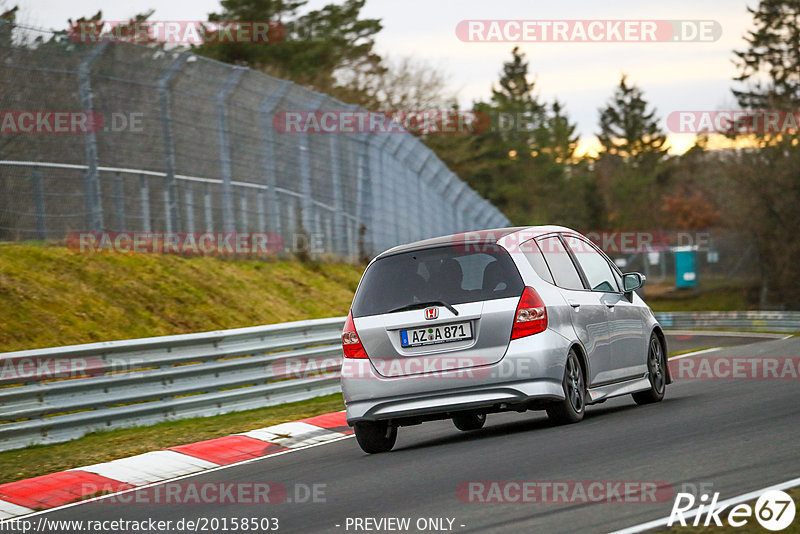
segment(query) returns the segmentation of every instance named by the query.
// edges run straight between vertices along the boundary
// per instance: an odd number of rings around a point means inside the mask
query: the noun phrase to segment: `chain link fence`
[[[4,111],[0,148],[0,240],[63,239],[72,232],[279,232],[288,246],[300,235],[314,235],[320,252],[350,259],[375,253],[402,242],[468,230],[509,225],[505,216],[452,173],[420,140],[408,133],[284,133],[272,125],[275,114],[287,110],[356,110],[330,97],[250,69],[224,64],[185,51],[123,43],[74,43],[64,35],[0,23],[0,110]],[[22,131],[20,113],[36,112],[36,120],[55,121],[47,112],[78,112],[98,118],[88,132]]]

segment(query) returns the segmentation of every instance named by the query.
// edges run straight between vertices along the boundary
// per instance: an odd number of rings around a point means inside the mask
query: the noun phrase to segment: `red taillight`
[[[547,328],[547,310],[541,298],[533,288],[528,286],[524,290],[515,312],[515,319],[511,335],[511,340],[542,332]]]
[[[345,358],[350,358],[363,359],[368,358],[367,354],[357,334],[352,316],[352,312],[350,311],[343,329],[342,338],[342,343],[344,355]]]

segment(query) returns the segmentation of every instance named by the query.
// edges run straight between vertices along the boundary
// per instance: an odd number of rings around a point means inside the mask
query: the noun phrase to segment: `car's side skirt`
[[[642,376],[635,378],[591,388],[588,389],[587,404],[592,404],[604,401],[609,398],[633,393],[649,389],[651,386],[648,375],[646,373]]]

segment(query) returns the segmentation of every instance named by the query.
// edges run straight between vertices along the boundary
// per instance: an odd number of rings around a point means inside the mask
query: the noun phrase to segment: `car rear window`
[[[482,245],[479,251],[466,251],[462,248],[449,246],[406,252],[385,257],[374,262],[366,271],[353,301],[352,310],[354,317],[382,314],[406,306],[438,300],[452,305],[478,301],[520,296],[525,286],[511,258],[506,251],[495,245]]]

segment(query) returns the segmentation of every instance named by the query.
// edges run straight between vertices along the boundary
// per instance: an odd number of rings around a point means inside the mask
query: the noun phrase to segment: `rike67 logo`
[[[795,517],[796,509],[795,504],[791,496],[781,490],[769,490],[759,496],[754,505],[743,503],[736,504],[729,508],[734,503],[719,502],[719,493],[714,493],[710,501],[708,494],[703,494],[699,499],[699,506],[695,509],[696,500],[694,495],[689,493],[677,493],[667,525],[669,527],[674,525],[687,526],[713,526],[723,527],[725,519],[731,527],[743,527],[749,524],[754,519],[765,529],[772,531],[780,531],[791,525]],[[687,522],[694,518],[692,523]]]

